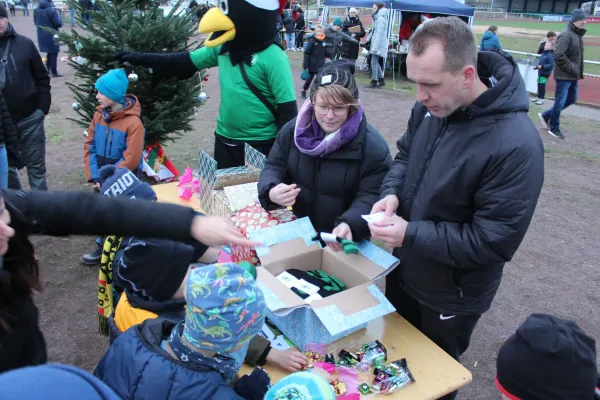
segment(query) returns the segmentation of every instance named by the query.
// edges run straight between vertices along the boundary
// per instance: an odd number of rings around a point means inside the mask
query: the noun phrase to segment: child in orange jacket
[[[137,174],[142,169],[142,152],[144,144],[144,127],[140,118],[141,108],[139,101],[134,95],[126,94],[129,82],[124,69],[112,69],[96,81],[95,87],[98,92],[96,96],[99,104],[88,129],[88,134],[84,146],[84,157],[86,180],[94,185],[94,189],[100,189],[100,182],[98,172],[100,168],[106,165],[115,165],[119,168],[126,168]],[[103,241],[100,237],[97,241],[97,248],[90,253],[82,256],[81,260],[85,265],[99,265]]]

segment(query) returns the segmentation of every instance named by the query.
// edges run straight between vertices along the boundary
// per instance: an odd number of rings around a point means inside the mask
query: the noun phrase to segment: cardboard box
[[[318,242],[313,242],[312,238],[316,233],[307,217],[292,222],[250,233],[251,238],[266,245],[255,249],[263,267],[257,268],[257,283],[265,296],[267,307],[267,318],[272,322],[303,352],[309,343],[329,344],[365,327],[369,321],[396,311],[373,281],[391,272],[399,263],[399,259],[366,241],[357,242],[361,254],[349,255],[334,252],[328,248],[322,249]],[[300,269],[305,271],[319,269],[338,278],[346,284],[347,289],[334,295],[307,303],[288,288],[277,276],[290,268]]]
[[[260,174],[266,163],[266,157],[257,150],[246,144],[245,151],[246,166],[223,169],[217,169],[217,162],[204,151],[200,148],[197,173],[200,185],[200,204],[202,209],[209,215],[230,217],[233,213],[229,205],[229,200],[223,191],[223,187],[256,182],[258,181]]]

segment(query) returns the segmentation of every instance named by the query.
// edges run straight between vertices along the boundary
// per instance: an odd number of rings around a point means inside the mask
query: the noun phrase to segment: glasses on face
[[[321,115],[326,115],[329,111],[330,110],[336,115],[341,115],[347,112],[348,108],[348,106],[347,105],[341,106],[330,106],[322,104],[315,104],[313,105],[315,112],[316,112]]]

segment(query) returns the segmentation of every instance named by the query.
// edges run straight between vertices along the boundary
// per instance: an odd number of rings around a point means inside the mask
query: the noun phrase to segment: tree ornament
[[[203,79],[205,82],[208,81],[208,76],[205,76]]]
[[[138,75],[134,72],[133,72],[128,75],[128,80],[133,83],[137,82],[138,80]]]
[[[208,97],[208,96],[205,92],[201,92],[197,97],[197,101],[202,104],[203,103],[205,103]]]
[[[72,106],[73,110],[77,111],[81,109],[81,107],[82,107],[80,103],[76,102],[72,104]]]
[[[54,42],[58,43],[59,41],[59,35],[57,34],[56,33],[53,37]]]
[[[81,65],[84,65],[88,63],[88,60],[85,58],[81,56],[76,56],[75,58],[74,56],[74,60],[77,64]]]

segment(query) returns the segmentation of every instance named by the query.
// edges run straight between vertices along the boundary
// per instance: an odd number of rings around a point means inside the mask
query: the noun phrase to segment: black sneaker
[[[381,87],[385,86],[385,82],[384,78],[380,78],[378,82],[377,87]]]
[[[304,100],[306,97],[306,91],[304,90],[302,90],[301,95],[301,96]]]
[[[377,88],[378,86],[378,81],[374,80],[372,80],[370,84],[367,86],[365,87],[368,88]]]
[[[93,252],[86,254],[85,254],[81,257],[81,261],[83,264],[90,265],[96,265],[100,264],[100,262],[102,254],[102,249],[101,247],[97,247]]]
[[[548,132],[551,136],[561,139],[564,139],[564,135],[561,132],[559,128],[554,128],[556,129],[549,129]]]
[[[544,113],[538,113],[538,118],[539,116],[540,121],[542,124],[544,129],[549,129],[549,118],[544,117],[543,114]]]

